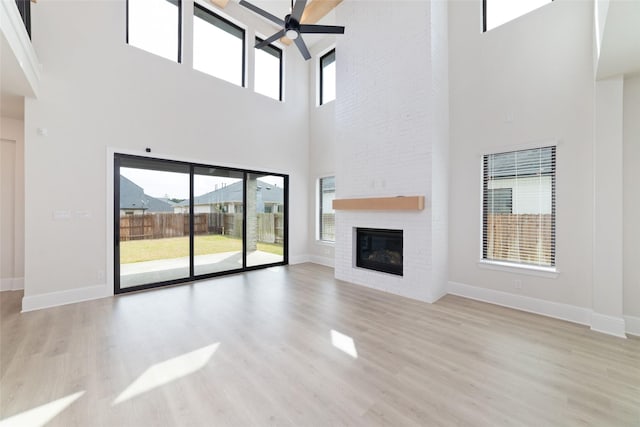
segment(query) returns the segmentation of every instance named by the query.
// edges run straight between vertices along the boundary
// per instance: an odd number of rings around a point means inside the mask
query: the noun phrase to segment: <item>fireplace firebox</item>
[[[356,228],[356,266],[359,267],[378,271],[403,276],[403,230],[397,230],[378,229],[364,228]]]

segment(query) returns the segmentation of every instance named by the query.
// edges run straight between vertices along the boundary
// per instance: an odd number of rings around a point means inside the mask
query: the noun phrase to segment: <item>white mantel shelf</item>
[[[425,196],[399,196],[398,197],[368,198],[338,199],[333,200],[333,210],[403,210],[418,211],[424,209],[425,201]]]

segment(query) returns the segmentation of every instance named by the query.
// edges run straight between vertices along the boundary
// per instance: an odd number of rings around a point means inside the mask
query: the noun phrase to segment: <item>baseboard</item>
[[[13,291],[20,290],[24,289],[24,278],[5,278],[0,280],[0,291]]]
[[[591,329],[597,332],[608,334],[622,338],[626,338],[625,331],[625,319],[621,317],[612,316],[594,312],[592,312],[591,325]]]
[[[436,302],[440,299],[445,296],[449,293],[447,288],[445,285],[444,289],[429,296],[429,298],[427,302],[431,303],[435,303]]]
[[[305,254],[304,255],[300,255],[292,256],[289,257],[289,265],[294,265],[309,262],[309,255]]]
[[[310,262],[328,267],[334,268],[335,266],[334,258],[325,257],[321,256],[314,255],[310,255],[309,258],[309,262]]]
[[[109,296],[107,285],[97,285],[86,287],[67,290],[37,295],[23,297],[22,304],[22,312],[27,312],[47,308],[69,304],[91,300]]]
[[[627,334],[634,335],[640,337],[640,317],[632,316],[623,316],[625,321],[625,325],[626,331]]]
[[[591,325],[592,317],[592,310],[586,308],[560,303],[548,301],[526,296],[510,294],[505,292],[472,286],[455,282],[449,282],[449,286],[448,293],[472,299],[542,315],[585,325]]]

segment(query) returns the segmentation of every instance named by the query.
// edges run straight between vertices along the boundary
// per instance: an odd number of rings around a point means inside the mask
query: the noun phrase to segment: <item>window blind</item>
[[[556,146],[483,155],[483,239],[482,243],[483,259],[549,267],[555,266],[555,198]]]

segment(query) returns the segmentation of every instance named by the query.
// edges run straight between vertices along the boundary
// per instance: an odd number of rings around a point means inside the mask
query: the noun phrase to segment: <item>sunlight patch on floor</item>
[[[50,422],[55,417],[63,411],[86,392],[84,390],[53,401],[15,415],[0,421],[0,427],[22,427],[26,426],[37,427],[43,426]]]
[[[219,347],[219,342],[199,349],[167,360],[153,365],[146,370],[113,401],[112,405],[116,405],[153,389],[164,385],[193,373],[201,369],[208,363],[210,359]]]
[[[331,329],[331,339],[333,346],[339,349],[354,358],[357,358],[358,356],[357,352],[353,338]]]

